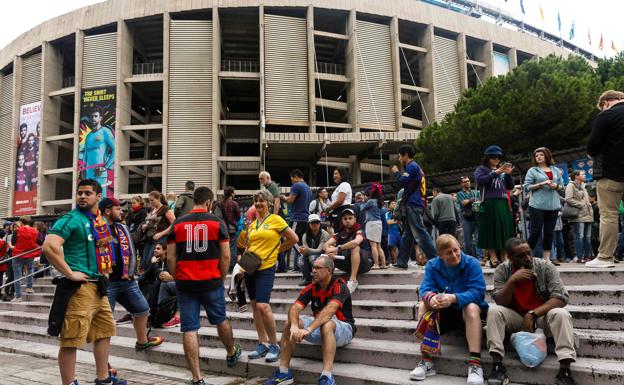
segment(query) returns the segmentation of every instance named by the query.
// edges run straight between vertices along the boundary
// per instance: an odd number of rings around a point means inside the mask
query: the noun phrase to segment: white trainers
[[[427,377],[435,375],[436,373],[433,362],[420,361],[413,371],[411,371],[410,375],[410,379],[419,381],[423,380]]]
[[[586,267],[597,268],[604,268],[615,267],[615,265],[612,260],[607,260],[596,258],[588,262],[584,263]]]
[[[468,371],[467,384],[470,385],[483,385],[484,383],[484,379],[482,367],[474,365],[469,365]]]
[[[358,286],[358,281],[354,280],[349,280],[347,283],[347,284],[350,294],[353,294],[356,290]]]

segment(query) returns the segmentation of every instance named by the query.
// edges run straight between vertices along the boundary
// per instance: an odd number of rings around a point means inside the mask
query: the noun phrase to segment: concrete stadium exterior
[[[71,208],[77,179],[91,174],[107,181],[109,191],[123,198],[154,190],[181,192],[187,179],[219,191],[232,184],[242,193],[257,188],[257,171],[267,168],[278,181],[286,183],[289,169],[302,168],[313,185],[328,185],[327,168],[338,166],[350,167],[353,183],[380,178],[380,173],[387,173],[388,158],[404,142],[414,140],[424,125],[441,120],[453,107],[462,90],[509,71],[522,62],[552,54],[567,56],[571,52],[537,37],[416,0],[371,1],[358,0],[240,0],[220,1],[198,0],[110,0],[51,19],[25,33],[0,51],[0,178],[3,182],[0,198],[0,216],[19,215],[17,186],[21,183],[19,196],[31,195],[30,213],[47,214]],[[33,110],[37,121],[36,144],[29,144],[18,128]],[[102,118],[103,133],[113,132],[112,143],[102,144],[103,136],[90,136],[95,114]],[[99,160],[87,160],[89,151],[103,151]]]

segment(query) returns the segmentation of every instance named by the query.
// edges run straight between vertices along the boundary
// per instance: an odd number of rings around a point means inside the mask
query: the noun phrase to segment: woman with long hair
[[[255,350],[248,355],[251,360],[266,357],[266,362],[276,362],[280,356],[280,350],[276,337],[276,323],[270,304],[271,291],[273,287],[278,254],[293,247],[298,241],[297,235],[279,215],[272,214],[273,210],[273,196],[267,189],[256,191],[252,197],[257,214],[257,218],[248,226],[247,237],[248,241],[245,251],[252,253],[260,258],[261,264],[255,272],[245,274],[245,282],[251,304],[252,304],[254,324],[258,335],[259,341]]]
[[[382,233],[382,228],[381,213],[383,205],[383,186],[376,183],[372,185],[371,196],[367,202],[363,204],[360,210],[365,213],[365,230],[366,238],[370,243],[373,260],[373,265],[371,269],[386,269],[386,259],[385,254],[381,245]]]
[[[333,181],[337,186],[333,192],[331,198],[331,204],[328,209],[331,213],[331,219],[333,228],[335,233],[339,233],[341,226],[341,212],[352,204],[352,188],[348,181],[349,176],[347,168],[336,168],[333,173]]]
[[[143,231],[145,231],[145,243],[141,257],[141,271],[143,271],[148,267],[156,242],[167,234],[171,225],[175,219],[173,211],[169,209],[165,196],[158,191],[151,191],[148,196],[150,207],[151,209],[146,216],[145,222],[142,226]]]
[[[576,260],[580,263],[585,263],[592,259],[591,228],[594,221],[592,205],[589,200],[589,196],[584,185],[586,175],[584,170],[573,170],[573,180],[566,186],[565,193],[565,203],[578,209],[578,215],[574,218],[567,219],[573,225],[575,236],[575,242]]]
[[[530,235],[528,241],[531,249],[535,249],[541,235],[542,237],[543,258],[547,262],[552,262],[550,258],[553,240],[554,231],[561,205],[559,191],[563,191],[563,184],[562,173],[554,164],[550,150],[544,147],[539,147],[533,151],[532,162],[533,167],[528,170],[523,186],[524,190],[530,193],[529,203],[530,225]],[[559,265],[558,261],[554,259],[553,264]]]

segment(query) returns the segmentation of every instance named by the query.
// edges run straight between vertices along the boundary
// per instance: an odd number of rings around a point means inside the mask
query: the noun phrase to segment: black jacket
[[[610,109],[600,112],[594,122],[594,126],[590,135],[588,143],[588,154],[594,159],[594,179],[607,178],[624,183],[624,101],[613,105]]]

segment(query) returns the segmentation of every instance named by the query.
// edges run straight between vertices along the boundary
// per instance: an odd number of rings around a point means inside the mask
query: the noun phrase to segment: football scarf
[[[111,245],[112,237],[110,229],[98,208],[95,216],[89,210],[85,211],[77,207],[90,221],[90,229],[94,239],[96,260],[99,274],[109,274],[112,272],[113,262],[113,253]]]

